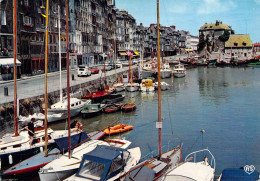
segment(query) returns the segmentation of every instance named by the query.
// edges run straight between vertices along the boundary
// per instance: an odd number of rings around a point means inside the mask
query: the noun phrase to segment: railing
[[[215,165],[216,165],[214,156],[213,155],[208,149],[202,149],[204,150],[199,150],[191,153],[186,156],[185,161],[185,162],[190,161],[193,159],[193,162],[196,162],[196,159],[197,153],[208,152],[211,157],[211,160],[210,158],[209,162],[212,168],[213,167],[215,170]],[[195,155],[192,157],[190,156]],[[203,158],[205,159],[205,157]],[[203,160],[205,161],[207,160]]]

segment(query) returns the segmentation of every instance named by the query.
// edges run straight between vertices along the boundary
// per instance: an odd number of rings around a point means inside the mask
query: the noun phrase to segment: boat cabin
[[[153,81],[150,79],[143,79],[142,82],[142,87],[152,87],[153,85]]]
[[[129,77],[128,73],[123,73],[123,83],[128,83],[129,81]]]
[[[105,145],[98,145],[94,150],[88,153],[84,154],[79,168],[77,174],[76,172],[76,177],[79,177],[91,180],[107,180],[115,176],[123,170],[126,165],[127,162],[130,157],[130,153],[127,150],[119,148],[107,146]]]
[[[56,103],[51,106],[51,109],[63,109],[67,108],[67,100],[63,100],[61,103],[60,101]],[[70,100],[70,106],[71,108],[76,107],[83,104],[83,103],[80,99],[72,98]]]

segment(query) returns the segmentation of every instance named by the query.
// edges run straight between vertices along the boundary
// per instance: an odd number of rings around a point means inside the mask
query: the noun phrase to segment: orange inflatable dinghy
[[[117,125],[116,125],[112,127],[108,128],[104,130],[105,134],[116,134],[120,133],[133,129],[134,126],[130,125],[119,124]]]

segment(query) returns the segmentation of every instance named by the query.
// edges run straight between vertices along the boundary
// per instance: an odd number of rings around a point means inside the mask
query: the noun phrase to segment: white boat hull
[[[163,91],[168,90],[170,85],[165,82],[161,82],[161,90]],[[158,89],[158,82],[155,83],[155,88]]]
[[[151,70],[141,69],[140,74],[140,79],[144,79],[148,77],[153,77],[154,73],[155,72]]]
[[[139,86],[138,84],[133,84],[131,85],[129,84],[125,86],[125,89],[129,92],[133,92],[138,91],[140,87]]]
[[[124,84],[122,83],[117,83],[119,84],[114,84],[113,87],[117,92],[120,92],[125,90]]]
[[[142,92],[151,92],[155,91],[155,87],[151,86],[153,87],[142,87],[140,88]]]
[[[63,180],[76,173],[78,169],[77,167],[76,169],[74,169],[63,171],[51,172],[50,174],[49,172],[47,173],[41,172],[41,174],[39,174],[40,180],[43,181],[52,181]]]
[[[87,153],[91,151],[96,148],[97,145],[107,145],[107,146],[111,145],[116,147],[125,148],[126,148],[132,143],[126,140],[122,140],[114,139],[116,141],[110,143],[102,141],[96,140],[92,140],[85,143],[84,143],[76,148],[72,151],[72,155],[70,159],[68,157],[68,153],[67,153],[59,158],[51,162],[45,166],[39,171],[39,176],[40,174],[41,181],[50,181],[63,180],[68,177],[72,175],[78,170],[83,154]],[[114,143],[118,141],[125,144],[120,144]],[[58,173],[59,175],[55,174]]]
[[[173,73],[174,77],[179,78],[185,77],[185,73]]]
[[[166,78],[170,78],[171,77],[172,71],[161,71],[161,77],[162,79]]]
[[[48,122],[53,122],[66,119],[68,118],[67,111],[67,109],[52,109],[54,110],[49,109],[48,112]],[[84,105],[82,105],[78,107],[70,110],[70,117],[74,117],[78,115],[81,111],[83,109]]]
[[[123,87],[117,87],[114,89],[118,92],[124,91],[126,89]]]

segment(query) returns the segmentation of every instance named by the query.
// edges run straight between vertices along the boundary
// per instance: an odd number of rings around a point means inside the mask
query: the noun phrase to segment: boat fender
[[[43,147],[40,147],[40,152],[43,152]]]
[[[9,164],[13,164],[13,159],[12,155],[10,155],[8,156],[9,162]]]
[[[78,122],[77,125],[78,127],[82,132],[83,128],[82,124]]]

